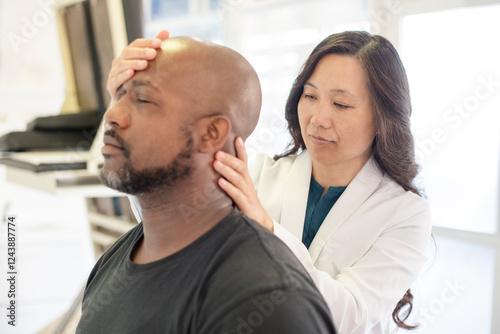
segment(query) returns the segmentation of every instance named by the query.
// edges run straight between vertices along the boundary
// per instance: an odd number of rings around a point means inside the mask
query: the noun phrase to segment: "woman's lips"
[[[332,143],[332,142],[319,136],[309,135],[311,139],[311,141],[315,144],[320,145],[324,145]]]

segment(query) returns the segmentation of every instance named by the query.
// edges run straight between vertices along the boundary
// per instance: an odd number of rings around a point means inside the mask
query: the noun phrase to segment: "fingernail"
[[[145,67],[147,65],[147,61],[143,60],[142,60],[138,62],[138,66],[143,67]]]
[[[145,54],[146,54],[146,57],[151,58],[149,57],[154,57],[156,55],[156,51],[151,49],[148,49]]]
[[[226,154],[224,152],[220,151],[217,152],[217,157],[222,160],[226,158]]]
[[[223,165],[222,164],[220,161],[215,161],[215,162],[214,164],[216,169],[221,169]]]
[[[239,136],[237,140],[240,145],[244,145],[244,142],[242,138],[240,137]]]

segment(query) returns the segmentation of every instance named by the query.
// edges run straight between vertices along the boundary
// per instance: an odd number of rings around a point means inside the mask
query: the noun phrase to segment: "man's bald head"
[[[258,121],[261,105],[261,89],[258,77],[254,69],[246,59],[234,50],[214,43],[191,37],[177,37],[164,40],[155,60],[150,63],[148,70],[153,71],[161,77],[178,76],[183,78],[178,83],[179,92],[183,95],[192,106],[193,118],[197,117],[221,114],[226,116],[230,119],[232,127],[232,135],[229,139],[241,136],[244,140],[252,133]]]
[[[259,80],[251,65],[238,53],[228,48],[198,39],[182,37],[165,40],[155,60],[149,62],[147,70],[137,72],[134,77],[118,88],[116,102],[104,115],[108,129],[104,139],[109,143],[104,146],[105,163],[101,171],[103,182],[112,188],[131,194],[169,193],[174,194],[175,185],[184,182],[179,191],[184,192],[194,186],[207,185],[211,187],[219,175],[211,168],[206,167],[214,161],[216,151],[221,150],[234,154],[234,139],[238,136],[246,139],[254,129],[258,120],[261,103],[261,93]]]

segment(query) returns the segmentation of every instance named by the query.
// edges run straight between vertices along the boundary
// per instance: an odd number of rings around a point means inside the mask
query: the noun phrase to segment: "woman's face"
[[[303,93],[298,104],[298,113],[302,136],[308,151],[314,163],[318,164],[360,169],[369,158],[375,134],[374,121],[365,75],[360,62],[355,57],[332,54],[328,54],[319,61],[312,75],[306,82],[303,88]]]

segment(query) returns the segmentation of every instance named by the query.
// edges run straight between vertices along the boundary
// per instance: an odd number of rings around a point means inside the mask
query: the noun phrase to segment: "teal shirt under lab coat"
[[[347,187],[330,187],[323,197],[322,195],[324,188],[311,176],[311,180],[310,185],[307,205],[304,225],[302,237],[302,242],[308,249],[315,236],[328,213],[346,188]]]

